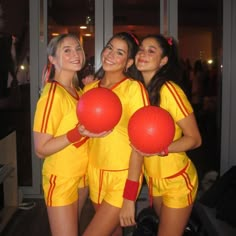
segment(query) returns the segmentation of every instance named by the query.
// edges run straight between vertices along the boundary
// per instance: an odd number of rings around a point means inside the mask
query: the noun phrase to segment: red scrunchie
[[[139,187],[139,182],[134,181],[127,179],[126,182],[123,195],[124,198],[132,201],[135,201],[136,199]]]
[[[74,143],[79,141],[82,137],[83,136],[79,133],[78,126],[76,126],[76,127],[69,131],[68,131],[66,135],[67,135],[67,139],[68,139],[70,143]]]

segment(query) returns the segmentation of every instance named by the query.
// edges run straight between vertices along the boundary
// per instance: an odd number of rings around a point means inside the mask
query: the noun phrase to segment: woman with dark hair
[[[108,42],[102,51],[101,56],[102,66],[94,76],[98,79],[84,87],[84,92],[96,87],[104,87],[112,90],[119,97],[122,104],[122,115],[119,122],[110,134],[103,138],[90,138],[89,143],[88,156],[89,154],[88,174],[90,198],[91,199],[96,212],[92,220],[83,234],[85,236],[108,236],[112,235],[121,236],[122,232],[120,225],[135,225],[135,203],[142,180],[142,173],[143,157],[131,148],[128,135],[128,121],[134,112],[148,103],[148,97],[143,84],[131,78],[134,65],[134,57],[138,48],[138,41],[133,35],[125,32],[121,32],[113,36]]]
[[[143,39],[135,58],[135,64],[140,74],[140,79],[148,90],[151,105],[162,107],[170,113],[175,123],[175,134],[173,142],[161,152],[151,155],[140,152],[140,155],[144,155],[145,178],[148,185],[152,204],[156,212],[159,217],[158,236],[181,236],[183,233],[191,212],[196,195],[198,186],[198,177],[194,165],[186,154],[187,151],[201,146],[201,138],[192,107],[184,91],[181,87],[181,82],[182,75],[178,55],[177,44],[173,38],[166,38],[162,35],[149,35]]]

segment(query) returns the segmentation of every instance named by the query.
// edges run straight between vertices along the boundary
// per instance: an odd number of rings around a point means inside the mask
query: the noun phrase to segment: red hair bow
[[[168,38],[167,40],[169,45],[172,45],[173,43],[173,42],[172,38]]]

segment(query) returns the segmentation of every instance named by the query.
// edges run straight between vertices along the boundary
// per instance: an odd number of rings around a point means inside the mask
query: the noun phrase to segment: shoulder
[[[130,88],[137,89],[144,89],[144,85],[139,81],[132,78],[128,78],[123,82],[126,82],[124,83],[130,87]]]
[[[83,91],[83,93],[93,88],[99,87],[98,86],[98,84],[100,80],[94,80],[93,82],[89,83],[88,84],[84,86]]]
[[[127,78],[121,82],[117,87],[125,93],[126,95],[129,94],[129,97],[132,98],[131,96],[133,96],[137,95],[137,96],[141,94],[147,94],[146,90],[144,86],[141,82],[131,78]]]
[[[177,112],[178,110],[180,114],[179,117],[181,117],[181,118],[186,116],[193,111],[191,104],[187,97],[185,93],[180,86],[173,82],[167,81],[169,82],[165,82],[161,88],[160,94],[161,96],[161,101],[160,106],[166,109],[167,110],[173,115],[177,114]]]
[[[162,95],[166,94],[174,96],[183,96],[181,95],[185,96],[185,94],[182,88],[177,84],[172,81],[169,81],[165,82],[161,88],[161,93]]]
[[[128,78],[124,81],[125,83],[123,91],[125,95],[130,100],[139,100],[143,102],[145,103],[143,104],[149,104],[149,97],[146,89],[143,84],[139,81],[131,78]]]
[[[66,92],[66,90],[61,86],[57,83],[53,82],[47,82],[43,89],[42,93],[40,97],[40,100],[46,100],[50,99],[51,101],[54,100],[63,100],[64,96]]]

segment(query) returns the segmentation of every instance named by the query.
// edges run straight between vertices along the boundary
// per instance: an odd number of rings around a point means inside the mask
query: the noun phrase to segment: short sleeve
[[[193,109],[190,102],[187,97],[183,90],[176,84],[172,82],[166,82],[162,87],[160,92],[161,98],[160,107],[161,107],[167,110],[172,116],[175,121],[176,122],[186,117],[191,113],[193,112]]]
[[[37,132],[46,133],[51,135],[55,134],[59,126],[63,116],[62,107],[62,101],[61,97],[58,93],[58,90],[54,90],[45,88],[37,104],[34,119],[34,123],[33,130]],[[56,86],[53,83],[52,86]]]
[[[137,110],[142,107],[145,106],[149,105],[149,101],[147,92],[143,85],[140,82],[136,81],[132,81],[131,79],[132,83],[131,86],[129,88],[129,97],[128,95],[129,103],[130,113],[132,114]]]

